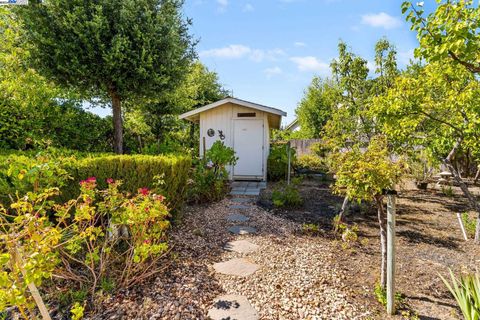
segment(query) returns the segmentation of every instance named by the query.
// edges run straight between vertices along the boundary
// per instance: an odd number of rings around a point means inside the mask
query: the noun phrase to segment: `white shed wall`
[[[218,131],[221,130],[225,136],[225,140],[222,140],[226,146],[234,148],[234,143],[233,138],[234,134],[233,127],[233,119],[241,119],[245,120],[250,119],[264,120],[264,180],[266,179],[267,166],[266,168],[269,151],[269,142],[270,134],[268,116],[265,112],[258,110],[245,107],[230,103],[221,106],[205,111],[200,114],[200,156],[203,156],[204,149],[207,150],[212,146],[215,141],[220,140]],[[255,118],[238,117],[238,113],[254,113],[256,114]],[[211,128],[215,130],[215,134],[212,138],[208,136],[207,131]],[[233,179],[232,172],[233,172],[232,168],[228,168],[230,175],[230,179]],[[205,141],[205,149],[203,143],[204,139]]]

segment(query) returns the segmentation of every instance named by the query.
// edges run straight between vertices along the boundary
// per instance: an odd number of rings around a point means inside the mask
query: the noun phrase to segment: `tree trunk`
[[[470,192],[466,183],[462,179],[459,173],[456,169],[452,164],[451,160],[457,151],[460,146],[462,139],[458,137],[457,141],[447,157],[443,161],[452,174],[455,180],[459,185],[462,191],[469,201],[470,204],[477,213],[477,225],[475,235],[475,242],[479,244],[480,238],[480,203],[476,200],[474,195]]]
[[[347,210],[349,205],[349,201],[348,196],[345,196],[344,200],[342,204],[342,206],[339,213],[338,214],[338,222],[335,226],[335,234],[338,230],[338,227],[339,223],[342,223],[344,218],[344,215]]]
[[[114,152],[117,154],[123,154],[123,125],[121,105],[121,99],[117,92],[112,88],[110,91],[110,96],[112,100],[113,123],[114,131]]]
[[[387,233],[386,229],[387,225],[387,219],[383,205],[383,195],[379,195],[375,197],[375,201],[377,206],[378,219],[380,232],[381,248],[381,271],[380,284],[382,289],[386,289],[386,284],[387,278],[386,280],[387,264]]]
[[[474,179],[474,183],[475,185],[480,177],[480,164],[477,168],[477,171]]]

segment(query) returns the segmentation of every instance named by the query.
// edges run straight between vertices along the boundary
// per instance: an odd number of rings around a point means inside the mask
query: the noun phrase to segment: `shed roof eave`
[[[255,109],[280,116],[285,116],[288,114],[281,110],[274,108],[265,106],[247,101],[235,98],[226,98],[207,105],[190,111],[182,114],[178,117],[181,119],[185,119],[191,121],[190,119],[199,114],[208,110],[218,107],[227,103],[231,103],[250,108]]]

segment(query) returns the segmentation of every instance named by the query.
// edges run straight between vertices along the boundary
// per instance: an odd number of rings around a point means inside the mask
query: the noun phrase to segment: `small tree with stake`
[[[109,98],[112,105],[114,129],[114,151],[123,154],[122,101],[129,99],[157,96],[176,87],[181,80],[194,55],[192,39],[188,32],[189,21],[185,20],[180,12],[183,0],[48,0],[46,1],[31,1],[29,6],[19,9],[19,14],[25,23],[28,39],[33,46],[32,53],[34,66],[48,78],[67,88],[72,88],[83,93],[85,98]]]
[[[376,206],[380,232],[381,246],[381,273],[380,284],[383,290],[386,286],[387,254],[387,216],[385,210],[383,190],[393,189],[401,177],[404,170],[404,166],[402,161],[392,161],[385,136],[377,136],[372,138],[367,150],[362,150],[357,146],[347,151],[337,150],[331,154],[333,169],[336,174],[335,191],[346,195],[350,200],[365,201],[373,201]]]

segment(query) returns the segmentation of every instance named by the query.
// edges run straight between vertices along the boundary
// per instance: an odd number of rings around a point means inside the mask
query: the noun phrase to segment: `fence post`
[[[396,247],[395,240],[396,236],[395,233],[396,197],[396,191],[388,191],[387,194],[387,285],[386,289],[387,305],[387,312],[390,316],[395,314],[395,273]]]
[[[290,185],[291,173],[291,154],[290,141],[288,141],[287,145],[288,161],[287,179],[287,185]]]

